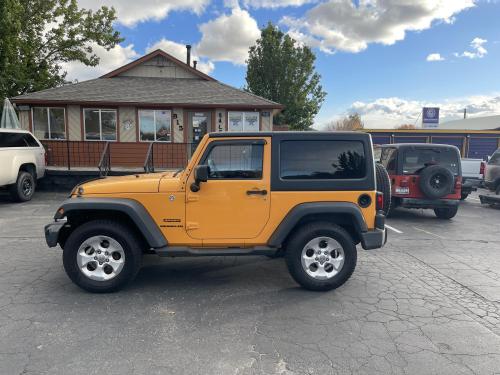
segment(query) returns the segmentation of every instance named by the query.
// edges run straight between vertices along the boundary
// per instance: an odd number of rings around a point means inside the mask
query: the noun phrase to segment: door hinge
[[[196,222],[187,222],[186,225],[186,230],[190,230],[199,229],[199,224]]]

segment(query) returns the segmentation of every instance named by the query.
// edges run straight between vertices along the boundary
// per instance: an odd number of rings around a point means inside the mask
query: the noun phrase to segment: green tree
[[[315,56],[309,47],[300,45],[288,35],[285,34],[270,22],[261,32],[261,37],[257,40],[256,44],[250,48],[246,78],[247,85],[246,90],[252,93],[285,105],[285,109],[273,119],[274,124],[280,125],[285,124],[289,125],[291,129],[300,130],[307,130],[313,123],[314,117],[318,112],[326,95],[320,84],[320,76],[314,69]]]
[[[96,11],[80,9],[77,4],[77,0],[0,0],[0,104],[5,97],[10,97],[25,93],[53,87],[64,83],[66,74],[61,67],[62,62],[78,61],[89,66],[96,66],[99,62],[99,58],[94,52],[92,45],[99,45],[109,50],[122,40],[118,32],[114,30],[113,23],[116,18],[114,9],[103,6]]]

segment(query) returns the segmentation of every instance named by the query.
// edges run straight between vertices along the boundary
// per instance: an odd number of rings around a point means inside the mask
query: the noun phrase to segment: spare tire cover
[[[437,199],[447,195],[453,193],[454,181],[454,176],[452,172],[445,167],[438,165],[433,165],[425,168],[420,172],[419,186],[422,193],[430,199]]]
[[[390,179],[388,173],[386,169],[383,165],[379,163],[375,163],[376,169],[376,177],[377,191],[383,193],[384,202],[383,203],[384,207],[383,208],[384,215],[385,213],[386,217],[390,209],[391,201],[391,186]]]

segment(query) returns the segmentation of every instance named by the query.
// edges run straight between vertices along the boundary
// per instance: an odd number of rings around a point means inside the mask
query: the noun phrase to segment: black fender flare
[[[156,248],[167,246],[168,243],[160,229],[144,206],[136,200],[124,198],[89,198],[79,197],[77,198],[71,198],[64,201],[54,216],[55,221],[61,219],[73,213],[96,210],[101,211],[116,211],[125,214],[136,226],[140,233],[144,236],[149,246]]]
[[[348,202],[313,202],[309,203],[303,203],[298,205],[291,209],[268,240],[268,245],[272,247],[281,247],[286,238],[292,230],[299,222],[303,218],[309,215],[320,214],[344,214],[349,216],[352,220],[356,231],[361,234],[368,231],[364,218],[360,209],[356,204]]]

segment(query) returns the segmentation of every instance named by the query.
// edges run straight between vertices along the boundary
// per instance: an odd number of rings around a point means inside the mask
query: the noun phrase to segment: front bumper
[[[49,247],[56,247],[58,243],[59,239],[59,233],[60,231],[66,223],[67,222],[52,222],[54,223],[47,224],[45,227],[45,234],[46,242]]]
[[[455,207],[459,205],[459,199],[435,199],[435,200],[415,198],[401,198],[399,206],[407,208],[424,208],[422,209],[431,208],[444,208]]]

